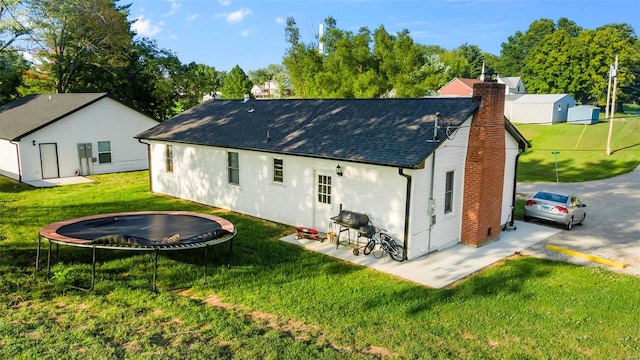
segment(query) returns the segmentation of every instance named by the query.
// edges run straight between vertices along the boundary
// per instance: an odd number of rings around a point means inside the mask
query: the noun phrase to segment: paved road
[[[574,193],[587,205],[587,214],[585,226],[576,226],[570,231],[565,230],[523,251],[524,254],[585,265],[600,266],[585,260],[546,249],[546,245],[550,244],[624,263],[628,266],[624,269],[607,267],[614,271],[640,276],[640,167],[630,173],[604,180],[579,183],[517,183],[517,193],[529,195],[543,189]]]

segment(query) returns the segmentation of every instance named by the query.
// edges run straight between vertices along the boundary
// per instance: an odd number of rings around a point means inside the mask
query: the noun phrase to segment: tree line
[[[436,94],[437,90],[453,78],[479,78],[483,62],[486,72],[498,73],[505,77],[517,76],[521,77],[529,93],[567,93],[583,104],[603,105],[606,101],[607,87],[610,67],[616,55],[620,58],[618,75],[619,100],[637,102],[640,98],[640,43],[632,27],[627,24],[608,24],[593,30],[580,28],[575,22],[562,18],[555,22],[549,19],[541,19],[533,22],[525,32],[518,31],[501,44],[501,52],[499,56],[484,52],[476,45],[463,44],[451,51],[436,45],[424,45],[414,42],[407,29],[391,35],[382,25],[373,31],[364,26],[356,33],[339,29],[334,18],[330,17],[324,21],[327,31],[317,42],[303,43],[294,18],[288,18],[285,34],[289,46],[283,61],[296,94],[302,97],[412,97]]]
[[[133,21],[128,20],[130,5],[120,5],[118,0],[0,0],[0,105],[29,94],[77,92],[106,92],[161,120],[165,120],[201,102],[204,95],[220,92],[228,99],[240,99],[256,84],[276,81],[279,91],[290,87],[297,98],[416,97],[436,94],[437,90],[454,77],[479,78],[483,62],[487,72],[496,72],[504,76],[520,76],[530,93],[569,93],[581,103],[601,105],[605,102],[609,68],[615,56],[619,55],[618,96],[621,101],[637,101],[640,97],[640,42],[629,24],[609,24],[593,30],[582,28],[564,17],[557,21],[542,19],[533,22],[525,32],[518,31],[504,42],[499,56],[482,51],[478,46],[465,43],[450,51],[437,45],[425,45],[415,42],[407,29],[391,35],[382,25],[373,31],[364,26],[354,33],[339,28],[334,17],[325,18],[326,34],[310,43],[302,42],[295,20],[288,17],[284,34],[288,44],[282,64],[273,64],[247,73],[237,65],[227,73],[212,66],[193,62],[185,64],[170,50],[160,48],[154,40],[138,37],[132,29]]]

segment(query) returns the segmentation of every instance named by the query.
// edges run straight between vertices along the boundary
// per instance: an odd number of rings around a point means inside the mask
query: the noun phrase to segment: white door
[[[43,179],[55,178],[59,178],[58,156],[57,151],[57,143],[47,143],[45,144],[39,144],[40,148],[40,156],[42,176]]]
[[[322,232],[326,232],[329,231],[331,223],[331,217],[337,215],[333,213],[333,205],[335,201],[334,185],[331,173],[316,171],[314,180],[315,186],[314,213],[314,228]]]

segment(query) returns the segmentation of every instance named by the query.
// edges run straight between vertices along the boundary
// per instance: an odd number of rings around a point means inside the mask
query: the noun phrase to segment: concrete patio
[[[527,248],[560,232],[560,229],[516,221],[517,230],[502,231],[500,239],[483,246],[476,248],[462,244],[458,244],[442,251],[437,251],[416,259],[400,262],[393,261],[387,254],[378,260],[371,255],[365,255],[361,253],[357,256],[353,254],[353,247],[340,245],[336,250],[336,245],[327,241],[321,242],[316,240],[302,239],[295,239],[294,234],[285,237],[280,240],[293,244],[336,258],[397,276],[410,281],[433,288],[443,288],[480,270]],[[364,245],[361,241],[360,245]]]

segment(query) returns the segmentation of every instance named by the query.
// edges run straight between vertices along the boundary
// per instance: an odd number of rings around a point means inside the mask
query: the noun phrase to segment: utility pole
[[[615,60],[614,70],[612,75],[613,77],[613,88],[612,99],[611,110],[609,114],[609,130],[607,144],[607,155],[610,156],[611,152],[611,141],[613,128],[613,124],[616,105],[616,91],[617,83],[618,61],[618,55],[616,55]]]
[[[607,119],[609,118],[609,114],[610,98],[611,94],[612,76],[614,69],[613,64],[611,64],[610,67],[608,77],[608,89],[606,102],[605,113],[605,118]]]

